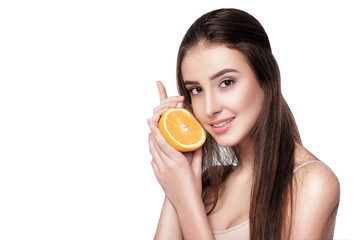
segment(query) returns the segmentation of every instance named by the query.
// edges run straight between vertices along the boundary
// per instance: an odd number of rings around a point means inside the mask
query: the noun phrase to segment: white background
[[[199,16],[213,9],[224,7],[240,8],[254,15],[266,29],[281,70],[283,93],[295,116],[305,146],[335,171],[341,183],[341,200],[334,239],[360,239],[358,224],[360,198],[358,193],[359,177],[359,81],[359,8],[354,1],[300,1],[293,3],[282,1],[180,1],[174,3],[155,1],[46,1],[13,1],[0,2],[0,239],[152,239],[162,204],[163,193],[152,172],[147,143],[148,128],[146,120],[158,102],[155,80],[162,80],[168,89],[169,95],[176,95],[175,68],[177,49],[186,30]]]

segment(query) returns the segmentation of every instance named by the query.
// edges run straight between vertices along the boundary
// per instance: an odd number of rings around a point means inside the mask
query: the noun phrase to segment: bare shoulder
[[[297,171],[294,175],[294,188],[299,195],[300,193],[301,199],[308,199],[316,202],[320,202],[324,203],[324,201],[328,202],[329,201],[334,202],[334,204],[338,202],[340,197],[340,184],[338,179],[335,173],[325,164],[320,161],[312,161],[311,163],[307,164],[299,169]]]
[[[330,199],[335,201],[339,199],[340,193],[340,184],[338,179],[336,175],[333,170],[329,168],[326,164],[320,161],[310,152],[302,146],[298,145],[295,152],[295,163],[296,163],[294,176],[295,190],[304,197],[308,197],[313,199],[316,198],[326,198],[331,197]]]
[[[292,238],[304,238],[317,236],[322,239],[331,239],[334,231],[336,215],[340,199],[340,184],[338,179],[334,172],[325,164],[320,161],[312,161],[312,162],[303,166],[294,173],[294,179],[293,212],[292,216],[294,225],[292,231]]]

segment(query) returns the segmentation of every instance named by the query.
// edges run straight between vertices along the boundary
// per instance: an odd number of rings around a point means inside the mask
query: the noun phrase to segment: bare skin
[[[154,109],[154,116],[148,120],[151,131],[149,138],[149,150],[153,157],[152,166],[155,174],[165,193],[165,199],[157,230],[154,239],[214,239],[213,230],[224,230],[241,223],[249,219],[250,197],[253,159],[250,148],[246,148],[247,134],[256,119],[263,96],[260,88],[254,81],[254,76],[247,64],[239,53],[217,46],[210,48],[198,48],[186,55],[183,61],[182,71],[184,80],[191,80],[187,87],[195,94],[192,99],[192,105],[195,115],[203,126],[215,139],[220,145],[229,146],[238,145],[242,162],[229,177],[223,186],[218,203],[212,214],[206,216],[206,209],[201,198],[201,150],[188,154],[183,154],[170,147],[159,132],[156,125],[162,113],[169,107],[174,107],[185,99],[182,97],[167,97],[165,88],[161,82],[157,82],[160,98],[160,105]],[[339,183],[335,175],[326,165],[319,162],[315,162],[305,166],[294,174],[294,199],[292,213],[289,209],[287,222],[293,221],[289,233],[290,239],[331,239],[334,231],[336,213],[340,195]],[[229,131],[219,134],[212,124],[215,120],[230,118],[234,127],[237,123],[239,131]],[[299,165],[305,162],[316,159],[308,150],[297,144],[295,151],[295,164]],[[218,79],[208,80],[222,69],[235,69],[235,71],[218,76]],[[233,105],[233,101],[226,100],[227,95],[232,100],[236,97],[239,104]],[[234,82],[226,81],[233,78]]]
[[[305,166],[295,173],[294,185],[295,189],[294,213],[293,220],[292,236],[297,238],[304,235],[303,239],[316,236],[313,230],[318,229],[307,224],[303,227],[298,226],[305,224],[298,219],[304,219],[305,216],[312,220],[314,226],[319,225],[316,221],[323,221],[323,226],[322,230],[325,232],[324,239],[330,239],[334,231],[336,211],[339,200],[339,184],[337,178],[331,170],[319,161]],[[220,197],[215,209],[208,217],[211,226],[214,231],[218,231],[225,230],[242,223],[249,219],[250,201],[252,174],[249,169],[243,168],[237,168],[229,177],[222,188]],[[295,161],[297,166],[309,161],[316,160],[316,157],[303,147],[298,144],[295,153]],[[312,212],[311,216],[307,215],[307,209],[311,206],[310,199],[317,202],[328,206],[327,211],[320,208],[313,210],[319,212],[319,215]],[[331,198],[326,199],[325,196],[317,196],[316,189],[320,190],[327,190],[323,193]],[[315,216],[319,216],[321,211],[327,212],[325,216],[321,219]],[[311,234],[302,230],[307,226],[311,230]],[[304,205],[304,201],[309,202]],[[335,210],[332,213],[331,209]]]
[[[202,153],[201,148],[192,153],[184,154],[177,151],[168,144],[161,134],[157,126],[157,123],[161,115],[168,107],[175,106],[184,99],[180,97],[167,98],[166,90],[162,84],[158,82],[158,86],[161,104],[158,108],[154,109],[154,116],[148,122],[151,132],[149,135],[149,149],[153,159],[151,163],[155,174],[166,195],[163,208],[155,236],[155,239],[212,239],[214,238],[210,227],[202,200],[201,193],[201,167]]]

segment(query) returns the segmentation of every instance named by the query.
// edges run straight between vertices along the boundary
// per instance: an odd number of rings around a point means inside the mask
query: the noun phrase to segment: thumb
[[[194,152],[191,164],[191,166],[195,175],[201,177],[202,171],[202,147],[201,147],[194,151]]]

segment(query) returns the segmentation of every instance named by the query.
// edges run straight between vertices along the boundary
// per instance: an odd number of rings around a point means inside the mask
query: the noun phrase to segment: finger
[[[174,154],[167,154],[164,152],[164,148],[168,147],[172,148],[163,137],[160,133],[160,136],[157,138],[152,134],[153,141],[152,142],[154,146],[159,157],[164,162],[161,162],[165,165],[169,163],[168,161],[172,159],[174,159]]]
[[[160,171],[163,167],[164,163],[163,165],[162,159],[158,152],[156,147],[154,141],[152,134],[150,132],[149,137],[149,150],[153,158],[153,160],[152,160],[156,165],[158,170]]]
[[[164,159],[171,159],[175,160],[176,159],[180,159],[183,155],[169,144],[162,135],[159,130],[156,126],[155,122],[151,119],[148,120],[151,131],[153,139],[153,143],[159,156]]]
[[[159,170],[155,160],[154,159],[151,161],[151,165],[154,173],[157,180],[160,184],[161,186],[161,174],[160,170]]]
[[[194,152],[191,165],[195,175],[197,176],[201,176],[202,172],[202,147],[201,147],[194,151]]]
[[[157,82],[158,93],[159,91],[160,102],[165,101],[163,100],[167,99],[167,95],[166,90],[164,86],[161,81],[157,81],[156,84]]]
[[[176,107],[178,103],[180,103],[184,101],[184,97],[182,96],[173,96],[171,97],[170,97],[161,102],[161,104],[155,108],[153,109],[153,113],[154,113],[162,109],[165,109],[171,107]]]
[[[190,164],[191,166],[194,152],[185,152],[183,153],[186,158]]]
[[[153,159],[152,158],[151,165],[152,166],[155,176],[157,177],[158,176],[160,172],[155,160]]]
[[[168,108],[172,107],[176,107],[178,103],[180,103],[184,101],[184,97],[182,96],[176,96],[168,98],[162,102],[159,106],[153,109],[153,118],[155,122],[159,122],[158,121],[160,117]]]

